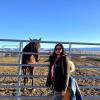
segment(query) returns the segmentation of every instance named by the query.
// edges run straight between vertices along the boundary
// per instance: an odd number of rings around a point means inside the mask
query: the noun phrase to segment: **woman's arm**
[[[46,83],[45,85],[48,87],[51,86],[52,82],[50,78],[50,74],[51,68],[50,67],[51,55],[49,58],[49,62],[48,73]]]

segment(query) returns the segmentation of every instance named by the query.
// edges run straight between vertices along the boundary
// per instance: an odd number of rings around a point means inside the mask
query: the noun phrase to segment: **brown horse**
[[[40,43],[41,39],[32,39],[34,40],[31,39],[29,43],[23,48],[23,53],[26,52],[30,52],[33,53],[31,52],[38,53],[39,53],[40,45]],[[37,54],[31,54],[27,53],[29,54],[23,54],[22,57],[22,64],[34,64],[39,61],[39,55]],[[22,70],[24,75],[33,75],[34,66],[22,66]],[[33,87],[33,77],[27,78],[29,77],[24,77],[24,80],[23,81],[25,86],[27,82],[28,84],[29,79],[31,79],[32,84],[31,84]]]

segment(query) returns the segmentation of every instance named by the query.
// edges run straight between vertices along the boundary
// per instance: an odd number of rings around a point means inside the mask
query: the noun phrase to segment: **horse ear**
[[[30,41],[33,41],[31,40],[33,39],[29,38]]]
[[[38,40],[41,41],[41,38]]]

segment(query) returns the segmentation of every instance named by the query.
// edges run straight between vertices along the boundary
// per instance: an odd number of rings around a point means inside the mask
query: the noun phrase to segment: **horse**
[[[30,39],[30,42],[23,48],[22,53],[23,51],[22,60],[22,64],[34,64],[39,61],[39,54],[28,54],[30,53],[26,54],[23,52],[29,52],[33,53],[31,52],[38,53],[39,53],[40,45],[40,43],[41,39],[32,39],[34,40]],[[33,75],[34,66],[22,66],[22,71],[24,75]],[[33,77],[28,78],[28,77],[25,76],[23,80],[25,86],[29,81],[29,79],[30,79],[32,83],[31,82],[31,86],[33,86]]]

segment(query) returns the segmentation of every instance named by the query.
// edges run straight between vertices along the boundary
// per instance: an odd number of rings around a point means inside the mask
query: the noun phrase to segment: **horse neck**
[[[27,60],[28,65],[29,64],[33,64],[36,63],[36,60],[33,54],[32,56],[31,54],[30,59],[31,60]]]

